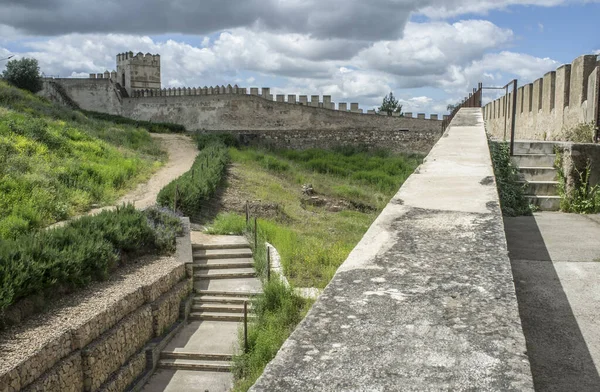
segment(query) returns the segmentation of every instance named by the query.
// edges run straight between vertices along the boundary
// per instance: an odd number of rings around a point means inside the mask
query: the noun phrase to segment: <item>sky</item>
[[[82,77],[116,68],[116,54],[127,51],[161,54],[162,87],[191,87],[234,84],[244,87],[270,87],[273,94],[331,95],[334,102],[359,102],[364,110],[378,106],[386,94],[393,92],[407,112],[445,114],[447,105],[460,101],[480,81],[486,86],[502,86],[517,77],[519,85],[530,82],[583,54],[600,54],[600,0],[254,0],[94,0],[0,0],[0,59],[10,56],[37,58],[43,74],[64,77]],[[486,94],[486,100],[498,92],[491,91]]]

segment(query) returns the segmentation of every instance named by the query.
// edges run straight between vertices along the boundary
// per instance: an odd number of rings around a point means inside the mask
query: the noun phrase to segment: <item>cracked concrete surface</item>
[[[462,109],[445,135],[434,147],[423,165],[405,183],[348,257],[308,314],[286,342],[251,391],[387,391],[406,390],[423,391],[456,390],[515,391],[533,390],[533,383],[520,321],[501,214],[494,182],[489,180],[493,173],[480,109]]]

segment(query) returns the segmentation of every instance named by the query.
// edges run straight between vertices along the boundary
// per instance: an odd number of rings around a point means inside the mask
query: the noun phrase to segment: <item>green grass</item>
[[[219,235],[242,235],[246,228],[246,223],[244,217],[234,213],[226,212],[224,213],[219,213],[215,219],[207,229],[206,231],[208,234]]]
[[[263,150],[230,148],[229,152],[242,183],[241,188],[250,200],[258,200],[279,205],[284,213],[281,219],[261,219],[261,226],[268,241],[276,246],[282,257],[282,264],[290,282],[298,287],[324,287],[382,209],[423,159],[417,155],[396,155],[380,151],[370,152],[348,148],[336,151],[318,150],[297,151],[285,150]],[[302,184],[311,183],[318,195],[343,206],[342,211],[332,212],[326,208],[302,205]]]
[[[150,176],[166,160],[166,155],[145,129],[88,118],[80,112],[56,105],[42,98],[0,82],[0,239],[15,238],[20,235],[81,213],[90,209],[92,205],[110,205],[122,194]]]

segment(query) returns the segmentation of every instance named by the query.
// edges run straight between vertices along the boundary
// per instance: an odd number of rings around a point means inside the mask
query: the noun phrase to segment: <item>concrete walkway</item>
[[[190,316],[191,322],[177,335],[173,338],[161,353],[158,369],[143,389],[146,392],[168,391],[229,392],[233,385],[233,377],[231,373],[231,359],[238,349],[238,334],[243,318],[243,303],[261,290],[261,284],[258,278],[254,276],[252,253],[245,238],[234,236],[209,236],[196,232],[192,232],[192,239],[194,255],[194,289],[195,295]]]
[[[530,217],[505,218],[505,228],[519,306],[536,391],[600,391],[600,215],[583,215],[542,212]]]

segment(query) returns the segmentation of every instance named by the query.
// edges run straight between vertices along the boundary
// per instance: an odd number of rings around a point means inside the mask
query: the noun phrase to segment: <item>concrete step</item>
[[[546,196],[524,195],[529,201],[529,203],[538,207],[542,211],[558,211],[560,208],[560,196]]]
[[[237,249],[213,249],[193,251],[193,255],[194,261],[199,261],[209,259],[222,259],[245,258],[252,258],[252,252],[250,248],[241,248]]]
[[[246,301],[250,301],[250,297],[230,297],[224,296],[202,295],[196,295],[193,299],[194,304],[210,303],[215,304],[242,304]]]
[[[194,273],[194,279],[232,279],[247,278],[251,278],[256,276],[256,271],[252,268],[233,268],[231,269],[215,269],[217,270],[206,269],[196,270]]]
[[[553,167],[519,167],[519,171],[521,179],[525,181],[555,181],[557,178],[557,170]]]
[[[192,320],[221,321],[241,322],[245,319],[243,313],[233,313],[215,312],[199,311],[197,312],[191,312],[189,317]],[[248,313],[248,318],[251,319],[256,317]]]
[[[208,260],[204,260],[204,262],[193,263],[192,266],[195,270],[206,269],[219,269],[242,268],[252,268],[254,265],[253,259],[247,258],[240,258],[238,259],[222,259]]]
[[[555,144],[554,142],[534,141],[515,141],[514,146],[514,154],[554,154],[554,148]]]
[[[192,305],[192,312],[204,312],[227,313],[243,313],[244,308],[243,304],[225,304],[205,303],[196,304]],[[248,303],[248,311],[250,311],[250,303]]]
[[[204,296],[217,297],[240,298],[248,298],[261,293],[258,291],[237,291],[215,290],[194,290],[198,295],[202,297]]]
[[[174,351],[161,351],[160,355],[160,359],[187,359],[205,361],[231,361],[233,357],[231,354],[211,353],[213,354],[201,353],[197,353]]]
[[[194,251],[205,250],[229,249],[238,249],[249,248],[249,244],[246,242],[244,243],[219,243],[197,244],[192,244],[192,248]]]
[[[158,363],[158,367],[164,369],[190,370],[197,371],[229,372],[231,371],[231,362],[227,361],[208,361],[188,359],[160,359]]]
[[[518,167],[553,167],[555,159],[555,154],[524,154],[520,155],[513,155],[511,158],[513,163]]]
[[[524,184],[524,193],[528,195],[543,196],[558,196],[558,181],[524,181],[519,183]]]

